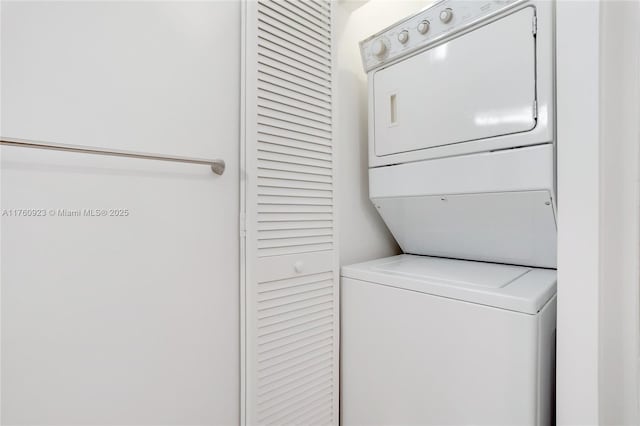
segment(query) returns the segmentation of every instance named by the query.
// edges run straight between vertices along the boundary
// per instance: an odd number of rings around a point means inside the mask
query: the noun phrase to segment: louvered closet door
[[[322,0],[262,0],[246,2],[245,85],[245,207],[246,215],[244,335],[243,412],[245,423],[250,425],[265,424],[338,424],[338,344],[339,340],[338,303],[338,276],[334,203],[334,173],[332,127],[332,63],[331,2]]]

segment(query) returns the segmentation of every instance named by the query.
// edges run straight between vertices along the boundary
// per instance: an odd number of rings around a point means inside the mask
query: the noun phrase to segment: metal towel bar
[[[204,159],[156,154],[134,152],[130,151],[85,147],[74,145],[70,145],[40,142],[3,138],[0,141],[0,145],[16,146],[30,148],[44,149],[73,152],[101,155],[166,161],[196,164],[209,165],[214,173],[221,176],[225,170],[225,164],[224,160],[218,159]]]

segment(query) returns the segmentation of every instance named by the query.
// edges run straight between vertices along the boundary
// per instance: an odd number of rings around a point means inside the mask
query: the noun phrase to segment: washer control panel
[[[369,71],[416,50],[430,43],[445,37],[452,32],[463,29],[474,24],[483,18],[490,16],[518,3],[522,4],[523,0],[495,0],[491,1],[471,0],[444,0],[368,38],[360,43],[361,53],[365,71]]]

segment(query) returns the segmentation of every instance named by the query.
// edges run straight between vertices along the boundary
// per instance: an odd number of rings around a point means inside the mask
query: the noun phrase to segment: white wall
[[[639,244],[639,232],[640,211],[639,207],[640,115],[640,3],[628,1],[607,1],[601,3],[601,77],[600,158],[601,236],[599,328],[599,379],[600,425],[636,425],[640,423],[638,408],[638,349],[640,333],[638,313],[640,279],[638,273],[640,255]]]
[[[236,87],[239,65],[239,1],[180,2],[112,2],[108,1],[78,2],[71,6],[61,1],[37,2],[3,1],[2,73],[3,83],[2,136],[39,140],[192,156],[220,156],[217,147],[237,143],[237,127],[212,125],[236,118],[239,103]]]
[[[638,267],[638,208],[639,76],[640,15],[637,2],[580,2],[560,1],[557,8],[558,146],[559,245],[558,268],[557,424],[561,425],[638,424]]]
[[[367,121],[367,82],[360,58],[359,42],[399,20],[422,9],[432,2],[423,0],[405,1],[372,0],[368,2],[338,2],[336,9],[337,70],[336,79],[336,104],[337,119],[335,137],[337,149],[337,181],[339,213],[340,259],[342,265],[398,254],[400,249],[368,198]]]
[[[598,2],[567,2],[557,2],[557,37],[558,205],[558,307],[557,332],[557,425],[585,425],[598,424],[598,350],[599,266],[599,134],[599,38],[600,30]],[[585,27],[591,28],[586,32],[577,29]]]
[[[238,275],[240,3],[232,2],[2,2],[2,136],[168,154],[219,157],[228,163],[224,176],[214,176],[209,167],[2,146],[1,209],[44,209],[46,217],[2,216],[1,290],[2,317],[1,424],[83,425],[150,424],[237,424],[239,420],[239,279]],[[127,209],[127,217],[63,217],[57,209]]]

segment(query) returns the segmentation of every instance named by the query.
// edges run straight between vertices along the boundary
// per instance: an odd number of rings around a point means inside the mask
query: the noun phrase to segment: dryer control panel
[[[469,0],[444,0],[410,17],[405,19],[370,37],[360,43],[361,53],[364,67],[367,72],[415,51],[427,45],[449,36],[454,32],[463,30],[476,24],[483,19],[497,14],[515,5],[523,2],[523,0],[495,0],[491,1]]]

